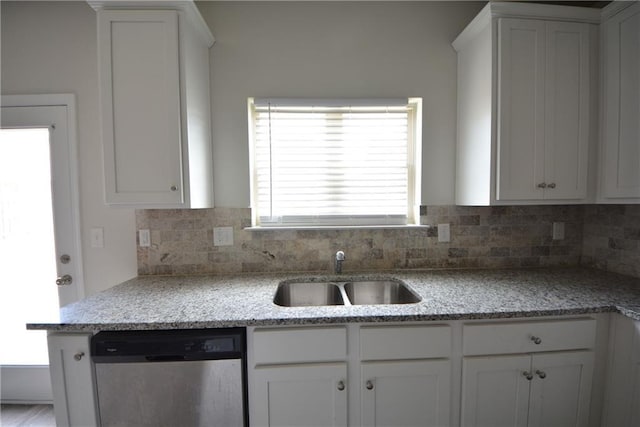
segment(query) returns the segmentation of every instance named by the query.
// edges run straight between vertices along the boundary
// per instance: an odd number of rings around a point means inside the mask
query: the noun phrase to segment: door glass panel
[[[46,331],[27,331],[25,324],[48,315],[55,315],[59,309],[58,292],[55,284],[56,274],[55,249],[52,204],[52,187],[49,136],[49,128],[31,128],[27,129],[0,129],[0,261],[3,266],[0,284],[0,341],[0,365],[48,365]]]

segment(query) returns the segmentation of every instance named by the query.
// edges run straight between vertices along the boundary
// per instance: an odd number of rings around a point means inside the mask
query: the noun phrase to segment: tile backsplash
[[[592,205],[584,207],[584,227],[582,264],[631,276],[640,277],[640,205]]]
[[[432,227],[373,229],[248,231],[243,228],[250,226],[250,209],[224,208],[193,210],[136,210],[137,229],[150,229],[151,247],[138,247],[138,274],[159,274],[236,273],[242,272],[331,271],[336,250],[346,251],[345,271],[433,268],[495,268],[561,266],[574,266],[583,263],[605,269],[638,276],[640,225],[640,206],[569,206],[515,206],[493,207],[431,206],[422,209],[421,223]],[[213,227],[233,227],[233,246],[213,246]],[[438,243],[437,228],[438,223],[451,223],[451,242]],[[566,237],[562,240],[552,240],[552,222],[564,222]]]

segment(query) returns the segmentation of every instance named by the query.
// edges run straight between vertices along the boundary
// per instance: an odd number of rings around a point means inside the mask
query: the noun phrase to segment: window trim
[[[320,99],[298,98],[248,98],[247,102],[249,141],[251,217],[252,226],[248,228],[252,230],[267,229],[314,229],[337,228],[385,228],[412,227],[419,225],[420,219],[419,213],[422,175],[421,165],[422,161],[422,98],[380,99]],[[255,106],[263,107],[269,104],[273,106],[305,107],[310,105],[329,108],[351,106],[363,107],[370,106],[409,106],[410,110],[408,127],[407,164],[407,199],[406,216],[381,215],[335,216],[302,216],[303,220],[297,221],[293,216],[284,221],[265,222],[259,217],[257,195],[257,171],[255,165],[255,122],[254,118]],[[403,221],[397,221],[398,217],[402,217]]]

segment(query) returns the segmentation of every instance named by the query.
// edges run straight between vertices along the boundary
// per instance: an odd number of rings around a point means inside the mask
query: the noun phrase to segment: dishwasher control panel
[[[222,359],[229,359],[242,357],[245,352],[245,328],[227,328],[223,329],[137,331],[107,331],[96,334],[92,339],[91,348],[92,358],[95,363],[113,363],[139,361],[156,362],[166,361]]]

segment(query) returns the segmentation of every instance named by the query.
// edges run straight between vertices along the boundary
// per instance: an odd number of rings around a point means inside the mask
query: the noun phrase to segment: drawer
[[[447,325],[440,325],[428,326],[416,325],[414,326],[363,326],[360,330],[360,352],[362,360],[389,360],[408,359],[441,358],[450,357],[452,344],[451,335],[451,328]]]
[[[345,360],[347,352],[347,340],[346,327],[342,326],[337,327],[287,328],[274,328],[256,329],[253,334],[253,342],[254,360],[256,365],[267,364],[298,363],[309,362],[323,362]]]
[[[581,319],[515,322],[498,322],[471,324],[465,325],[463,329],[463,355],[481,355],[519,353],[525,353],[594,348],[596,335],[596,320],[588,318]]]

